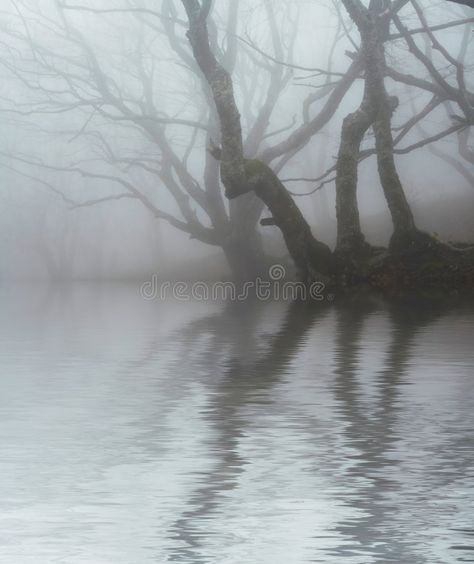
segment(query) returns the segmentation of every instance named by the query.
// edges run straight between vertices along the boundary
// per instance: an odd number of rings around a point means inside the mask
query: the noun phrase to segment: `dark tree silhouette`
[[[434,252],[441,261],[450,260],[455,250],[441,244],[430,236],[417,229],[395,165],[391,115],[399,101],[389,96],[385,88],[386,64],[384,45],[389,36],[389,22],[408,0],[401,0],[387,6],[385,2],[372,1],[368,9],[358,0],[343,0],[344,6],[359,30],[362,43],[359,58],[365,73],[365,93],[361,108],[345,121],[337,171],[338,175],[338,250],[348,250],[350,258],[354,261],[354,250],[360,248],[364,242],[360,227],[356,197],[357,171],[360,144],[367,129],[372,125],[375,135],[378,170],[385,197],[391,213],[394,229],[390,247],[397,255],[408,251],[428,253],[431,259]],[[211,147],[211,152],[221,164],[221,177],[228,198],[234,199],[253,190],[269,209],[272,217],[265,220],[265,224],[279,227],[301,278],[306,282],[342,275],[343,282],[347,282],[347,261],[343,260],[336,266],[329,248],[315,239],[308,224],[286,189],[273,171],[260,160],[246,160],[244,156],[240,115],[236,103],[231,75],[216,59],[210,44],[207,20],[212,6],[212,0],[182,0],[189,20],[188,38],[196,61],[210,87],[220,120],[222,147]],[[349,272],[351,279],[361,276],[357,270]],[[409,259],[409,270],[417,266]]]

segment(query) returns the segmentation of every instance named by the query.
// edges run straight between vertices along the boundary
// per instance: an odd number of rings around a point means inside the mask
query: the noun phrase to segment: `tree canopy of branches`
[[[430,24],[422,0],[371,0],[367,7],[359,0],[342,0],[345,12],[334,2],[337,27],[326,69],[299,65],[294,56],[302,7],[276,6],[272,0],[265,0],[256,8],[265,20],[264,39],[257,45],[239,26],[239,2],[230,2],[226,10],[216,11],[211,0],[181,0],[181,4],[168,0],[151,4],[136,0],[112,8],[95,3],[71,4],[54,0],[54,13],[43,14],[25,0],[12,3],[9,24],[3,30],[3,46],[9,56],[1,57],[2,66],[27,94],[20,103],[9,92],[3,93],[4,112],[25,120],[39,117],[48,124],[68,123],[61,131],[70,144],[87,141],[88,157],[71,162],[47,162],[43,155],[2,152],[3,158],[27,166],[117,186],[122,191],[77,201],[65,198],[70,207],[86,207],[124,199],[137,201],[158,219],[206,244],[221,247],[237,279],[252,277],[266,265],[258,226],[263,209],[270,212],[261,225],[278,227],[302,281],[341,280],[372,276],[373,266],[386,269],[394,257],[416,252],[437,253],[444,260],[456,260],[459,252],[418,229],[397,170],[395,157],[428,147],[466,180],[472,183],[474,156],[469,137],[474,123],[474,100],[466,59],[473,20],[468,9],[448,21]],[[312,180],[316,191],[336,181],[337,243],[335,252],[313,235],[311,227],[280,175],[301,150],[311,148],[316,135],[339,115],[347,97],[360,82],[364,83],[361,104],[343,119],[337,162]],[[389,252],[367,245],[360,223],[357,191],[359,163],[375,154],[381,186],[394,226]],[[302,121],[275,119],[280,103],[297,71],[325,80],[301,102]],[[117,35],[131,30],[121,52],[102,56],[106,47],[83,22]],[[392,119],[403,101],[389,93],[387,80],[409,90],[411,107],[402,124],[395,127]],[[458,54],[444,45],[438,34],[451,28],[462,30]],[[424,122],[435,112],[444,112],[445,129],[428,133]],[[346,46],[347,64],[342,72],[333,70],[337,45]],[[451,135],[457,137],[457,153],[446,153],[435,144]],[[171,53],[179,80],[159,73],[168,68],[160,52]],[[397,64],[395,57],[387,57],[387,44],[402,49],[410,64]],[[371,149],[361,146],[371,129],[376,143]],[[165,88],[167,81],[180,86],[172,93]],[[470,0],[450,1],[470,6]],[[196,166],[196,154],[200,154],[202,165]],[[311,49],[319,49],[316,35]],[[415,98],[426,102],[417,108]],[[410,19],[402,14],[410,7]],[[400,146],[412,136],[413,142]]]

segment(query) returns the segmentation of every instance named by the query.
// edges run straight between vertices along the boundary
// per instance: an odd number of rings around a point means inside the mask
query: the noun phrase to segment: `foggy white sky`
[[[160,269],[193,264],[202,257],[220,256],[219,247],[206,246],[156,219],[138,200],[123,199],[71,211],[58,193],[78,203],[124,192],[115,183],[47,169],[15,160],[11,155],[60,167],[77,166],[96,173],[118,174],[139,186],[163,211],[179,216],[178,207],[163,185],[144,170],[104,162],[104,153],[99,134],[122,159],[145,155],[150,165],[161,160],[162,151],[135,125],[104,105],[93,111],[90,104],[80,104],[67,91],[73,88],[78,97],[91,101],[98,93],[91,85],[90,57],[74,38],[77,29],[110,81],[111,91],[120,93],[126,106],[133,111],[144,108],[142,71],[151,76],[152,97],[161,117],[206,122],[208,110],[200,81],[173,49],[158,17],[125,13],[101,14],[71,10],[63,12],[71,28],[68,37],[61,16],[52,0],[4,0],[1,12],[0,106],[3,120],[1,137],[0,246],[3,261],[1,276],[48,276],[48,257],[78,276],[140,276]],[[426,149],[396,159],[408,195],[424,228],[455,238],[474,236],[468,220],[474,210],[474,191],[459,174]],[[237,59],[233,75],[245,135],[253,125],[264,100],[271,74],[261,66],[275,64],[247,45],[247,41],[276,58],[263,1],[239,0],[236,11]],[[328,59],[338,27],[337,0],[280,2],[272,0],[284,60],[303,67],[328,69]],[[281,170],[280,178],[316,177],[333,164],[337,152],[342,118],[360,104],[362,83],[358,81],[343,101],[334,119]],[[326,78],[295,68],[275,108],[268,131],[301,125],[303,100],[323,84]],[[359,197],[364,224],[375,215],[379,218],[366,226],[369,234],[380,240],[389,237],[391,226],[377,176],[375,160],[369,159],[360,166]],[[318,212],[324,202],[321,195],[296,199],[321,239],[334,243],[334,183],[324,187],[330,213]],[[387,80],[389,92],[399,97],[401,104],[394,118],[395,128],[429,100],[430,95]],[[408,73],[423,72],[408,54],[402,40],[387,45],[388,63]],[[188,126],[166,126],[166,138],[177,155],[183,156],[194,130]],[[188,171],[201,182],[206,142],[204,131],[198,130],[194,149],[189,153]],[[425,10],[430,24],[467,17],[464,8],[437,4]],[[219,46],[226,46],[230,1],[218,1],[213,12]],[[345,51],[355,49],[345,36],[334,46],[331,71],[344,73],[350,63]],[[460,50],[464,25],[436,35],[455,57]],[[423,126],[429,134],[441,130],[449,123],[444,107],[430,114]],[[179,47],[189,54],[181,2],[172,2],[180,22],[174,27]],[[163,12],[169,1],[124,0],[113,5],[122,7],[139,6]],[[455,155],[456,137],[446,138],[436,145]],[[84,0],[73,4],[94,8],[111,7],[106,1]],[[312,188],[314,183],[287,183],[289,190],[302,193]],[[417,27],[413,11],[408,8],[402,13],[405,25]],[[278,252],[284,252],[278,232],[265,230],[265,238],[277,241]],[[265,141],[272,145],[288,136],[290,129]],[[420,137],[416,130],[401,143],[403,147]],[[472,33],[465,60],[473,61]],[[311,107],[311,118],[318,112],[321,102]],[[196,213],[205,224],[208,220],[197,206]],[[357,31],[350,29],[351,38],[358,43]],[[31,42],[43,48],[35,52],[31,48]],[[423,47],[424,37],[415,38]],[[466,75],[472,86],[472,72]]]

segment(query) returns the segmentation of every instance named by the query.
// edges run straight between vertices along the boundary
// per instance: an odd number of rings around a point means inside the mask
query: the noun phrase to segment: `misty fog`
[[[193,214],[204,228],[210,228],[213,220],[192,193],[193,184],[202,188],[205,184],[206,148],[211,138],[218,143],[219,132],[186,41],[185,13],[179,2],[126,2],[115,11],[102,13],[93,1],[82,3],[86,9],[65,9],[54,0],[7,1],[2,6],[2,73],[1,224],[2,278],[143,278],[154,272],[164,278],[229,276],[229,269],[220,245],[204,242],[181,229]],[[212,41],[225,52],[233,73],[247,156],[264,155],[322,110],[333,83],[347,70],[358,34],[337,1],[252,2],[215,2],[212,20]],[[474,241],[474,206],[473,165],[459,157],[457,134],[396,157],[403,185],[420,227],[448,241]],[[349,89],[329,121],[296,151],[269,161],[282,179],[317,179],[336,163],[342,119],[359,105],[364,85],[359,78]],[[387,244],[391,231],[391,222],[377,175],[374,155],[360,163],[358,192],[362,225],[371,244]],[[295,198],[316,235],[334,248],[336,237],[334,180],[309,195]],[[388,89],[401,100],[393,119],[395,133],[427,105],[434,94],[388,78]],[[446,129],[458,108],[450,101],[440,103],[424,120],[410,129],[397,146],[402,149]],[[438,31],[436,36],[449,53],[464,60],[468,71],[473,58],[472,23]],[[387,59],[395,71],[426,79],[426,70],[409,54],[406,42],[399,38],[387,44]],[[446,3],[426,6],[426,19],[433,25],[470,17],[470,8]],[[287,255],[279,230],[259,227],[264,247],[274,257]],[[284,182],[291,193],[302,194],[314,191],[321,183],[309,180]],[[422,33],[415,40],[437,62],[446,63]],[[420,26],[413,8],[405,8],[403,20],[408,27]],[[125,182],[144,195],[144,201],[132,196]],[[362,147],[374,147],[371,133]],[[174,159],[180,159],[181,166],[168,171]],[[134,8],[150,8],[150,12],[126,12]],[[181,207],[177,200],[187,198],[189,203]],[[217,204],[228,208],[230,203],[220,200]],[[462,175],[449,160],[467,173]],[[165,217],[157,219],[157,208]]]
[[[474,561],[474,300],[474,0],[1,0],[0,9],[0,564],[310,564],[451,564]]]

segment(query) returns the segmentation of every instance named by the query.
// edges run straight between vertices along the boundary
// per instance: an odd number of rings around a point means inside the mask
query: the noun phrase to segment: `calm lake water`
[[[281,303],[214,304],[144,301],[135,287],[84,286],[55,290],[24,288],[0,291],[0,562],[11,564],[159,564],[167,562],[224,564],[397,563],[401,564],[474,562],[474,308],[466,305],[388,305],[375,299],[315,306]]]

